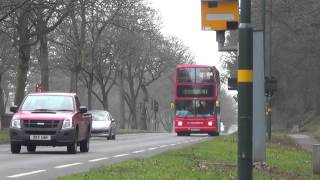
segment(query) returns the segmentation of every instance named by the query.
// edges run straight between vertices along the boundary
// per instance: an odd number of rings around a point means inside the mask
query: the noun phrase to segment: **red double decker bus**
[[[220,78],[218,70],[214,66],[196,65],[179,65],[176,67],[175,86],[175,130],[178,136],[189,135],[192,133],[207,133],[212,136],[219,135],[220,131],[220,107],[219,103],[220,83]]]

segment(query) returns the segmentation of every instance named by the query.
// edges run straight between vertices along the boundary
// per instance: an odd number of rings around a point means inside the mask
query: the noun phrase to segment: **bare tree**
[[[17,53],[15,49],[10,46],[13,44],[1,43],[0,44],[0,117],[2,117],[5,113],[6,107],[6,103],[8,100],[8,94],[5,90],[6,87],[1,86],[5,83],[1,83],[3,82],[3,78],[8,71],[13,70],[15,65],[16,65],[16,60],[17,58],[15,54]],[[7,36],[1,33],[0,36],[0,42],[10,42],[10,38]]]
[[[55,30],[57,26],[61,24],[65,18],[69,15],[69,11],[71,4],[72,6],[71,0],[68,2],[61,0],[48,1],[44,1],[40,0],[41,1],[33,1],[31,8],[32,22],[35,27],[35,32],[31,33],[31,36],[36,36],[40,44],[39,49],[40,54],[39,55],[38,61],[40,65],[41,80],[42,90],[47,92],[49,89],[49,58],[48,41],[47,34]]]

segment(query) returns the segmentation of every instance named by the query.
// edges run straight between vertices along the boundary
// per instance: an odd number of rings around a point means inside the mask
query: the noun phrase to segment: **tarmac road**
[[[97,137],[91,138],[89,153],[80,153],[78,148],[78,154],[68,154],[66,151],[66,147],[37,147],[36,153],[28,153],[25,146],[23,146],[20,154],[11,154],[9,144],[0,145],[0,179],[12,179],[35,180],[53,179],[58,177],[72,174],[89,170],[90,168],[97,167],[135,158],[142,158],[152,156],[171,149],[179,148],[201,142],[211,138],[205,135],[177,136],[176,134],[164,133],[145,133],[141,134],[135,134],[117,135],[117,140],[106,140],[106,138],[99,138]]]

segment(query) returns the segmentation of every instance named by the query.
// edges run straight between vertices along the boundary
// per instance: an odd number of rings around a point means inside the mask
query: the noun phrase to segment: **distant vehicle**
[[[223,122],[220,122],[220,132],[224,132],[225,131],[225,127]]]
[[[220,93],[220,78],[218,70],[214,66],[196,65],[178,65],[176,68],[176,74],[174,87],[175,107],[175,131],[178,136],[189,135],[192,133],[207,133],[212,136],[219,135],[220,131],[220,103],[219,99]]]
[[[116,122],[108,111],[100,110],[92,110],[88,112],[92,114],[92,130],[91,132],[92,136],[105,137],[109,140],[115,140],[116,138]]]
[[[60,93],[41,92],[29,94],[25,97],[20,107],[16,106],[10,107],[10,111],[14,113],[10,127],[10,133],[11,153],[20,153],[21,149],[21,146],[27,146],[28,152],[36,152],[36,146],[67,146],[67,152],[71,154],[77,153],[77,146],[80,145],[80,152],[88,152],[89,148],[91,125],[91,115],[87,113],[87,109],[85,106],[81,106],[77,96],[75,93]]]

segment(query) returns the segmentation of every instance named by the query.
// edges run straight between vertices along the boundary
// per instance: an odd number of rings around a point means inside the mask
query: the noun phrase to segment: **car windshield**
[[[22,105],[21,110],[24,111],[74,111],[73,100],[71,96],[48,95],[47,95],[28,95]]]
[[[108,117],[108,113],[104,111],[92,111],[90,112],[92,115],[92,120],[95,121],[105,121],[109,120]]]

